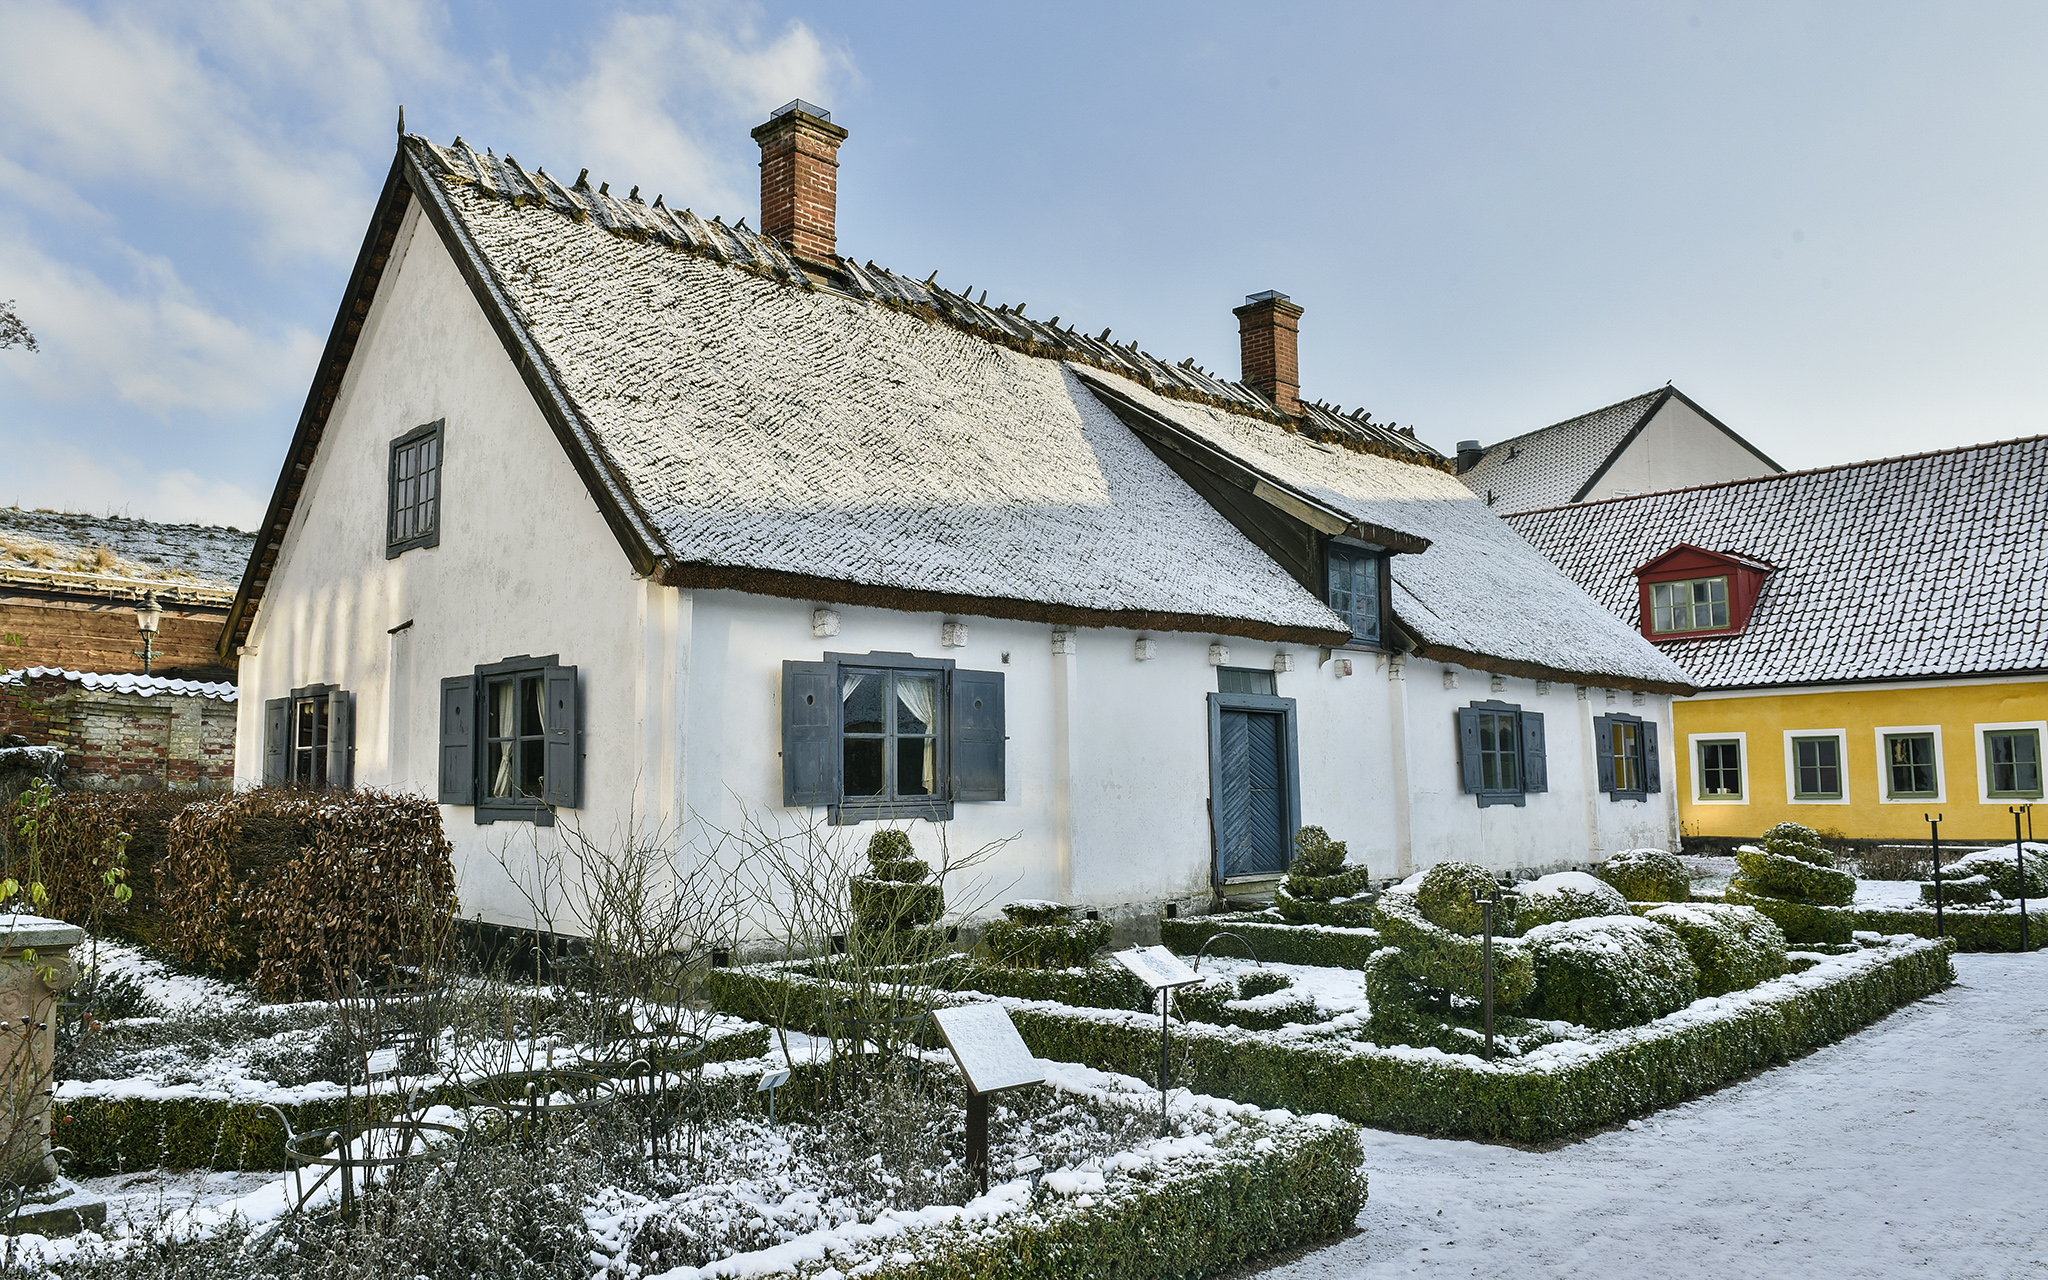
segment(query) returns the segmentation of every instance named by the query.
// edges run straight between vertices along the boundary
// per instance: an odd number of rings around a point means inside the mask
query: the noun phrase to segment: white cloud
[[[31,450],[25,441],[8,441],[11,462],[5,480],[0,480],[0,504],[129,516],[165,522],[190,522],[253,528],[262,518],[268,498],[229,481],[205,477],[185,467],[159,472],[139,458],[40,442]]]

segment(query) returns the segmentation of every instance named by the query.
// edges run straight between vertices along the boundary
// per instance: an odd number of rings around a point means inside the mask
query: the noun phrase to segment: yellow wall
[[[1979,775],[1980,725],[2048,721],[2048,679],[2000,682],[1949,681],[1873,687],[1834,687],[1743,696],[1678,698],[1673,707],[1681,821],[1685,833],[1708,836],[1754,836],[1784,820],[1860,838],[1926,839],[1925,813],[1945,814],[1941,837],[1968,840],[2011,839],[2013,828],[2008,806],[2028,802],[2004,799],[1983,801]],[[1885,802],[1878,729],[1939,726],[1942,799]],[[1848,803],[1795,802],[1789,799],[1786,732],[1844,732]],[[1744,734],[1745,803],[1704,802],[1696,798],[1697,735],[1735,735]],[[2034,800],[2036,833],[2048,833],[2048,805]]]

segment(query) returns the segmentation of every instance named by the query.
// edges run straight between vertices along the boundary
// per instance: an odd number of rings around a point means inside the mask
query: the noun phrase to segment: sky
[[[40,342],[0,352],[0,503],[239,525],[260,521],[393,150],[400,103],[411,131],[488,146],[554,172],[644,187],[705,215],[758,218],[758,151],[748,131],[792,97],[823,105],[851,134],[840,154],[840,251],[1011,303],[1234,376],[1235,304],[1269,287],[1300,302],[1303,394],[1404,425],[1447,452],[1461,439],[1500,440],[1673,382],[1787,468],[1815,466],[2048,432],[2048,234],[2048,5],[1855,3],[1065,4],[407,4],[389,0],[62,4],[0,0],[0,290]]]

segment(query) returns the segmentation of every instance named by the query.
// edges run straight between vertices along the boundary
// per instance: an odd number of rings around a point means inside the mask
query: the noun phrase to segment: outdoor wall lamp
[[[144,659],[144,675],[150,675],[153,661],[153,639],[158,630],[163,612],[153,592],[147,592],[143,603],[136,608],[137,625],[145,646],[141,653]]]

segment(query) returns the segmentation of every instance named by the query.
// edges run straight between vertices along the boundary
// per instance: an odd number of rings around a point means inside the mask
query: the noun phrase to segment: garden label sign
[[[1200,981],[1199,975],[1166,947],[1162,945],[1143,948],[1135,948],[1113,953],[1113,958],[1132,973],[1152,991],[1160,993],[1162,1032],[1159,1084],[1161,1095],[1161,1113],[1162,1135],[1167,1129],[1167,1106],[1169,1086],[1169,1067],[1170,1009],[1173,989]]]
[[[967,1081],[969,1091],[967,1111],[968,1166],[984,1193],[988,1188],[988,1094],[1045,1081],[1044,1070],[1024,1042],[1006,1010],[996,1004],[978,1003],[934,1009],[931,1015]]]

